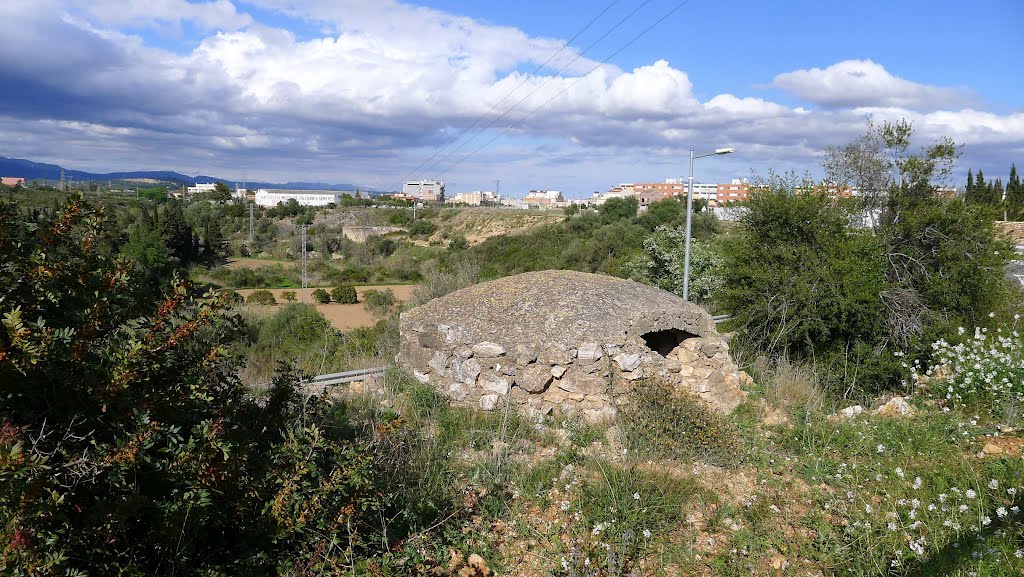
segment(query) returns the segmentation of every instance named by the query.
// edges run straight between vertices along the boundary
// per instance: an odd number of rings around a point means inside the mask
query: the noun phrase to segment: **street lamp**
[[[713,152],[694,156],[694,149],[690,148],[690,155],[687,201],[686,232],[685,239],[684,276],[683,296],[684,300],[688,300],[691,241],[691,225],[693,193],[693,168],[695,159],[709,156],[729,154],[735,152],[735,148],[718,148]]]

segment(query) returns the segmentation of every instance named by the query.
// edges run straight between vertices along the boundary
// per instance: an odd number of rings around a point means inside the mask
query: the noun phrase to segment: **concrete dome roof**
[[[438,298],[402,314],[401,324],[420,332],[439,325],[448,342],[475,343],[487,341],[509,346],[522,343],[557,343],[574,346],[583,340],[606,344],[620,344],[632,336],[638,337],[659,331],[676,330],[700,337],[716,334],[713,321],[705,310],[666,291],[632,281],[609,276],[572,271],[550,270],[525,273],[475,285]]]

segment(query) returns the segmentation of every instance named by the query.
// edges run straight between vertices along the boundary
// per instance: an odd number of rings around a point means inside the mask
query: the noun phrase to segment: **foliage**
[[[642,456],[673,459],[699,460],[716,464],[735,464],[739,452],[740,440],[737,431],[728,421],[717,415],[701,400],[684,392],[678,392],[668,385],[649,378],[638,383],[631,395],[630,403],[623,407],[623,424],[629,449]]]
[[[365,304],[366,308],[374,315],[378,317],[383,317],[390,313],[398,304],[397,298],[391,289],[379,290],[371,289],[366,292],[364,296]]]
[[[610,223],[619,220],[631,219],[636,217],[638,209],[638,198],[631,196],[626,198],[620,197],[614,197],[609,199],[598,208],[598,214],[605,223]]]
[[[259,289],[250,293],[246,301],[248,304],[263,305],[276,305],[277,303],[273,294],[269,290]]]
[[[175,281],[163,296],[135,283],[130,262],[93,250],[104,215],[74,199],[39,224],[22,222],[16,209],[0,200],[0,298],[3,320],[0,337],[0,515],[0,573],[7,575],[217,575],[352,574],[389,566],[408,539],[430,534],[445,551],[446,539],[433,536],[435,529],[473,508],[456,505],[452,477],[423,468],[419,439],[393,413],[362,410],[358,404],[307,399],[294,387],[300,375],[284,369],[260,400],[249,396],[236,377],[236,360],[229,352],[246,327],[228,305],[229,294],[197,296],[187,282]],[[292,331],[269,325],[267,337],[291,338]],[[291,304],[280,311],[309,310]]]
[[[976,328],[972,337],[966,339],[963,328],[958,331],[961,342],[951,342],[941,338],[933,344],[932,367],[927,369],[916,363],[910,376],[912,384],[924,377],[930,393],[948,406],[959,407],[1011,421],[1024,414],[1024,341],[1017,329],[1016,320],[1014,326],[1005,330],[1001,328],[991,331],[985,328]]]
[[[456,235],[450,239],[448,247],[450,251],[461,251],[466,249],[469,245],[467,240],[465,236],[460,235]]]
[[[241,267],[237,268],[219,267],[210,271],[209,276],[223,285],[234,288],[272,288],[298,285],[300,280],[296,275],[294,269],[286,269],[280,264],[276,264],[257,267]]]
[[[476,262],[463,260],[455,262],[450,269],[444,270],[436,266],[431,267],[427,269],[420,284],[414,289],[413,300],[416,305],[420,305],[437,298],[479,282],[480,270]]]
[[[424,237],[429,236],[437,230],[438,226],[431,221],[424,218],[420,218],[412,222],[408,229],[410,236]]]
[[[660,226],[643,242],[644,254],[635,258],[624,265],[623,270],[631,279],[651,284],[683,297],[685,249],[685,229]],[[724,286],[723,258],[710,249],[707,244],[697,241],[691,241],[689,299],[694,302],[708,302]]]
[[[351,285],[341,285],[332,289],[330,293],[330,298],[335,302],[341,304],[356,304],[358,301],[358,296],[355,287]]]
[[[313,291],[311,295],[314,300],[318,303],[323,304],[328,304],[331,300],[331,295],[325,290],[321,288],[318,288]]]
[[[743,218],[738,236],[728,250],[726,270],[726,287],[721,293],[723,302],[756,350],[769,353],[787,354],[798,360],[813,359],[823,368],[833,365],[828,372],[839,379],[835,386],[848,385],[855,381],[859,386],[874,387],[892,384],[899,378],[898,367],[892,358],[878,352],[884,333],[884,308],[879,296],[887,288],[880,244],[870,233],[849,227],[849,212],[822,194],[791,195],[781,189],[753,194]],[[843,366],[848,363],[858,369],[846,374]]]
[[[288,302],[295,302],[297,298],[297,294],[296,291],[283,291],[281,294],[282,299]]]

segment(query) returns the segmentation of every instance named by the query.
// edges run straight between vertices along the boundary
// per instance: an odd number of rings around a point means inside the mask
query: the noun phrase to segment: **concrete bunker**
[[[398,361],[420,380],[434,385],[451,400],[489,410],[508,403],[528,417],[553,413],[580,414],[593,421],[614,417],[617,405],[627,402],[635,381],[654,377],[705,398],[717,411],[730,412],[746,394],[738,387],[741,375],[728,354],[728,344],[716,331],[710,315],[701,308],[663,290],[624,279],[572,271],[541,271],[512,276],[462,289],[401,314]]]

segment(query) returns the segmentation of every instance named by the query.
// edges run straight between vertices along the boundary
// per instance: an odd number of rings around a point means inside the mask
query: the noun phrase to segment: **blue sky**
[[[855,2],[693,0],[604,65],[599,63],[675,6],[680,0],[619,0],[537,76],[526,77],[612,0],[494,2],[438,0],[413,3],[390,0],[152,0],[144,5],[116,0],[7,0],[0,8],[7,32],[0,36],[0,66],[13,89],[0,92],[0,155],[29,158],[87,170],[164,169],[266,180],[346,181],[377,188],[394,188],[404,176],[445,178],[452,192],[490,187],[501,178],[503,192],[522,193],[532,188],[557,188],[579,196],[623,182],[658,180],[684,173],[687,149],[735,146],[737,154],[700,163],[697,177],[706,182],[788,169],[816,172],[824,148],[845,143],[864,130],[866,118],[914,120],[921,143],[946,135],[965,145],[958,176],[970,166],[996,176],[1024,158],[1023,2],[1018,0]],[[479,117],[483,122],[425,167],[413,170]],[[613,24],[639,7],[634,16],[608,34]],[[494,126],[466,143],[483,124]],[[608,32],[585,56],[579,53]]]

